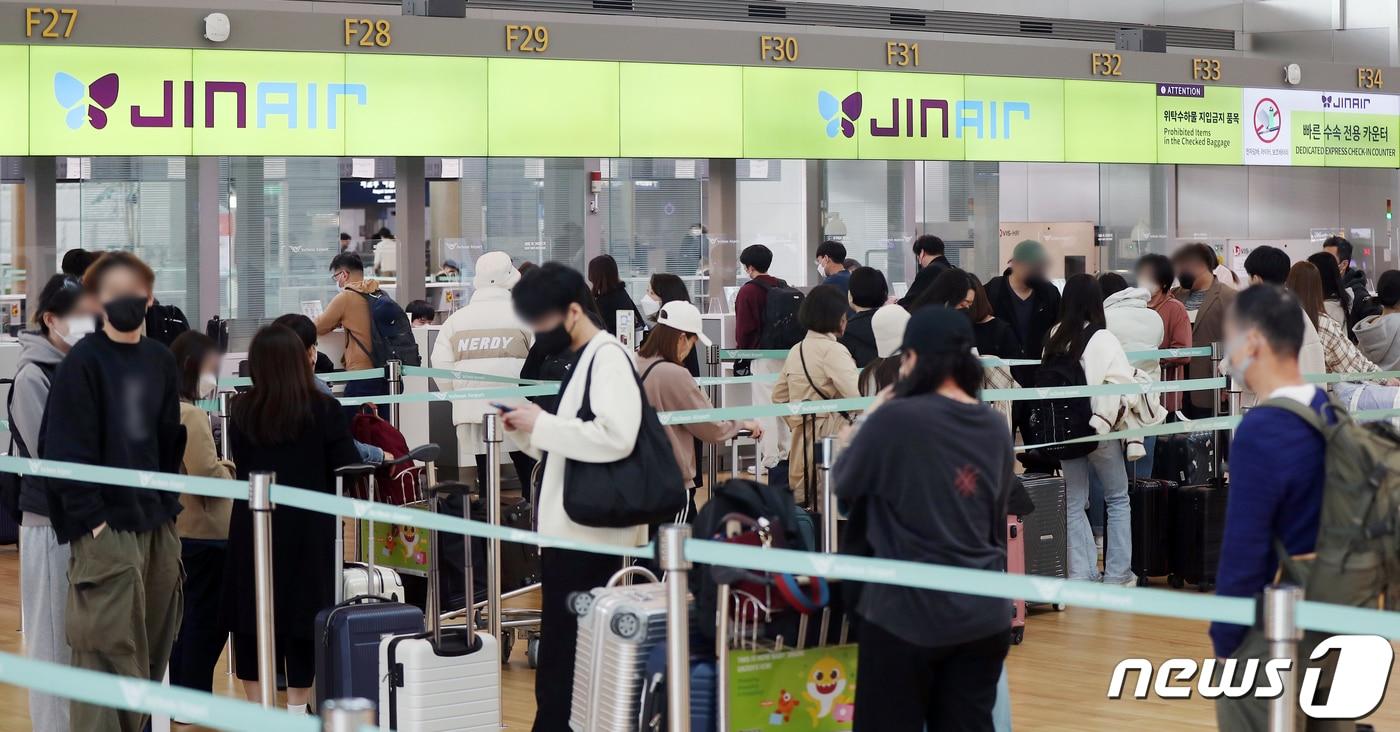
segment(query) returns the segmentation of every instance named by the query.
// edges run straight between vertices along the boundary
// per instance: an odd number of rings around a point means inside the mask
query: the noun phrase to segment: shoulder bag
[[[623,459],[607,463],[594,463],[568,459],[565,466],[563,506],[571,520],[585,526],[608,528],[622,528],[668,522],[687,507],[688,494],[668,438],[653,407],[649,403],[639,377],[633,372],[641,402],[641,421],[632,453]],[[591,407],[591,376],[597,353],[589,364],[582,400],[577,417],[585,422],[597,418]]]

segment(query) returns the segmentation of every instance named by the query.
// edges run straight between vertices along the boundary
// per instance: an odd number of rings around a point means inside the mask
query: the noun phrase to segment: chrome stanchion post
[[[485,487],[486,512],[490,525],[498,527],[501,523],[501,475],[500,456],[502,439],[499,414],[491,412],[483,415],[483,429],[486,452],[487,472]],[[487,555],[486,559],[488,628],[490,636],[501,643],[502,626],[501,609],[501,541],[497,536],[487,540]],[[498,712],[504,708],[503,696],[499,696]],[[467,593],[474,603],[474,591],[469,586]],[[498,684],[498,693],[503,695],[503,690]],[[467,542],[472,537],[464,537]]]
[[[834,464],[836,441],[836,437],[824,437],[821,442],[821,449],[818,461],[818,468],[821,472],[820,481],[822,518],[823,522],[821,548],[823,553],[832,554],[837,552],[838,515],[831,472]]]
[[[375,705],[367,699],[359,698],[326,700],[322,706],[323,732],[358,732],[365,727],[375,725]]]
[[[385,365],[387,382],[391,396],[402,395],[403,388],[402,362],[396,359],[387,361]],[[400,422],[400,404],[395,400],[388,405],[389,413],[389,420],[396,429],[401,429]]]
[[[1299,673],[1298,645],[1304,635],[1296,622],[1296,604],[1304,598],[1302,589],[1293,585],[1277,585],[1265,587],[1263,595],[1263,617],[1264,635],[1268,645],[1268,656],[1272,659],[1287,659],[1291,661],[1281,673],[1283,693],[1269,701],[1268,732],[1295,732],[1297,720],[1297,701]]]
[[[272,529],[272,503],[270,493],[276,475],[271,472],[255,472],[250,475],[250,489],[249,508],[253,515],[255,587],[257,658],[260,704],[268,709],[274,705],[276,696],[274,605]]]
[[[220,436],[220,457],[226,460],[231,460],[230,434],[229,429],[231,413],[230,408],[231,392],[219,392],[218,397],[219,414],[221,427]]]
[[[1216,429],[1211,431],[1213,436],[1213,478],[1220,478],[1224,475],[1222,467],[1222,446],[1219,441],[1222,430]],[[1220,373],[1220,368],[1224,350],[1221,342],[1212,342],[1211,347],[1211,365],[1210,378],[1216,378]],[[1221,389],[1217,387],[1212,390],[1212,417],[1221,417]]]
[[[684,524],[668,524],[660,527],[657,544],[659,565],[666,577],[667,601],[667,690],[668,732],[690,732],[690,694],[688,574],[691,565],[684,555],[684,548],[691,535],[691,526]]]

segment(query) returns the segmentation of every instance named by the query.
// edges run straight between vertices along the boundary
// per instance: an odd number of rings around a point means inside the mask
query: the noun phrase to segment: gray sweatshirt
[[[50,378],[65,355],[44,336],[36,332],[20,333],[18,339],[22,348],[12,390],[10,409],[11,428],[16,432],[31,456],[37,455],[42,423],[50,388]],[[20,507],[23,512],[45,518],[49,513],[45,489],[31,477],[25,476],[21,482]],[[34,523],[27,516],[26,524]]]
[[[1354,330],[1359,348],[1367,358],[1375,363],[1383,370],[1400,370],[1400,313],[1365,317],[1355,325]]]

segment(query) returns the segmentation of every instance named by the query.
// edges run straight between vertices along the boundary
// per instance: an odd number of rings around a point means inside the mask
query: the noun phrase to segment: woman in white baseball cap
[[[639,349],[637,366],[648,401],[659,412],[677,411],[714,408],[710,401],[683,365],[688,354],[699,344],[710,346],[712,341],[703,334],[703,323],[699,310],[690,302],[672,301],[662,304],[656,315],[656,326]],[[751,430],[756,438],[763,434],[760,425],[754,420],[740,421],[725,420],[720,421],[666,426],[668,434],[682,476],[695,475],[695,439],[711,443],[722,442],[731,438],[741,429]]]

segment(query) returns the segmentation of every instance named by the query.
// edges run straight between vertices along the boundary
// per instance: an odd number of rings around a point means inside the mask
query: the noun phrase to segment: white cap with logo
[[[695,335],[701,344],[707,347],[713,343],[703,332],[703,322],[699,310],[691,303],[677,300],[669,302],[663,304],[658,312],[656,320],[658,325],[665,325],[679,331]]]

